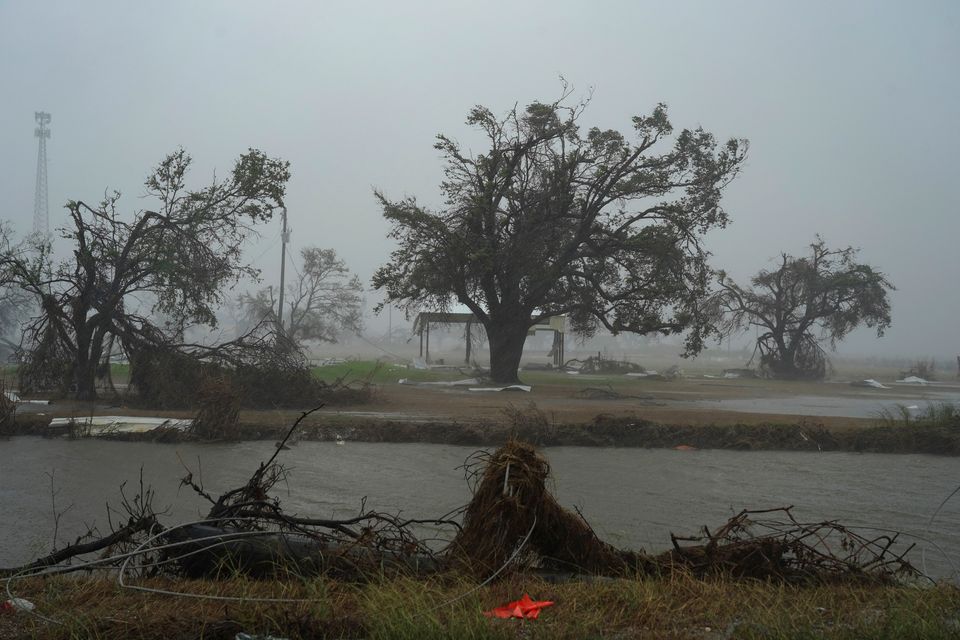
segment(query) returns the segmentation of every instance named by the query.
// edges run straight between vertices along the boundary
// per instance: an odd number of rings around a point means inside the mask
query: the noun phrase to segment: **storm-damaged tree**
[[[891,322],[888,294],[894,288],[884,275],[871,266],[856,262],[857,250],[850,248],[830,250],[819,236],[810,247],[810,255],[801,257],[781,254],[776,269],[761,271],[751,279],[751,288],[742,288],[721,272],[720,289],[715,298],[723,318],[723,329],[728,333],[755,327],[759,330],[757,341],[761,369],[772,377],[786,379],[822,379],[826,374],[828,361],[821,343],[827,342],[832,348],[854,329],[862,325],[876,329],[880,337]]]
[[[483,106],[472,109],[466,122],[483,132],[487,149],[475,157],[450,138],[440,135],[435,146],[445,156],[444,207],[439,211],[428,210],[412,198],[395,201],[376,193],[399,247],[373,277],[374,287],[386,290],[386,303],[401,303],[408,309],[447,310],[453,302],[467,307],[484,326],[490,345],[491,378],[499,382],[515,382],[528,329],[545,317],[567,314],[575,332],[589,337],[601,326],[612,332],[687,333],[686,353],[697,353],[711,328],[700,309],[711,278],[700,239],[709,229],[724,226],[729,218],[720,205],[722,189],[737,175],[745,155],[746,141],[732,139],[721,145],[703,129],[684,130],[675,136],[664,105],[658,105],[650,115],[633,117],[634,142],[617,131],[592,128],[584,132],[577,124],[586,104],[565,105],[568,89],[559,101],[549,104],[536,102],[499,118]]]
[[[19,347],[19,339],[18,335],[21,322],[25,320],[31,306],[33,299],[29,294],[14,286],[0,286],[0,354],[7,355],[14,353]],[[4,357],[0,362],[5,362]]]
[[[4,271],[0,270],[0,349],[1,363],[6,361],[6,357],[16,352],[19,346],[19,335],[20,323],[25,320],[33,300],[30,294],[9,283],[10,278],[4,276]],[[0,223],[0,255],[9,252],[12,235],[12,231],[7,223]]]
[[[315,247],[304,247],[300,253],[302,264],[295,267],[297,273],[286,289],[283,330],[286,336],[298,344],[310,341],[334,342],[345,332],[359,332],[362,328],[362,286],[358,278],[351,274],[344,261],[338,257],[334,250]],[[267,318],[275,319],[278,307],[273,288],[262,288],[254,294],[245,293],[240,296],[239,303],[248,324],[255,324]]]
[[[29,322],[24,338],[22,376],[36,375],[54,382],[77,399],[95,399],[97,374],[109,356],[108,346],[115,340],[129,353],[141,346],[176,341],[190,325],[216,324],[215,309],[222,301],[225,288],[256,272],[242,261],[241,248],[257,224],[268,221],[281,203],[289,176],[288,163],[252,150],[238,158],[228,178],[196,190],[187,189],[186,176],[192,159],[181,149],[167,156],[146,180],[146,194],[157,201],[155,210],[141,210],[126,219],[117,212],[118,192],[93,207],[82,201],[68,201],[69,223],[60,233],[71,244],[72,258],[54,263],[48,243],[23,243],[0,253],[0,271],[5,282],[37,298],[40,314]],[[150,317],[164,317],[163,323],[154,323]]]

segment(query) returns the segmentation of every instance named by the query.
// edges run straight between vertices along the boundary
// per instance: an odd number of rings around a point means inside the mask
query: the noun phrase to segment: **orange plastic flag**
[[[493,609],[494,610],[483,612],[486,617],[509,618],[532,619],[537,619],[542,609],[549,606],[553,605],[554,601],[534,601],[527,593],[521,599]]]

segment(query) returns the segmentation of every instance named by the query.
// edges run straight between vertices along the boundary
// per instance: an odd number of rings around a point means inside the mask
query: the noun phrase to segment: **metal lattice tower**
[[[35,130],[35,135],[39,140],[36,180],[33,232],[46,237],[49,233],[48,185],[47,174],[46,140],[50,137],[50,130],[48,126],[51,121],[51,114],[44,112],[35,112],[35,120],[39,126]]]

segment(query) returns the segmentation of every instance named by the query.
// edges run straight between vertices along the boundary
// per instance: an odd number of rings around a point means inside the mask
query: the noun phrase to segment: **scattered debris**
[[[723,377],[729,379],[742,378],[755,379],[760,377],[759,373],[756,370],[748,368],[729,368],[721,370]]]
[[[0,612],[19,612],[17,611],[29,612],[35,610],[35,605],[31,601],[21,598],[15,598],[17,597],[4,601],[0,606]]]
[[[866,380],[852,381],[849,385],[856,387],[869,388],[890,389],[890,387],[886,386],[879,382],[873,379],[864,379]]]
[[[810,523],[797,522],[789,506],[766,510],[743,510],[713,533],[704,526],[701,536],[691,537],[670,536],[675,549],[656,558],[661,567],[686,569],[695,576],[722,575],[767,580],[820,583],[843,582],[882,584],[893,582],[898,577],[913,577],[921,575],[905,558],[914,545],[902,550],[894,549],[899,534],[865,537],[833,521]],[[681,542],[698,543],[682,547]]]
[[[574,359],[569,361],[564,364],[564,368],[577,370],[581,373],[596,374],[604,374],[609,375],[613,374],[644,373],[645,369],[639,364],[623,360],[617,360],[604,357],[602,353],[599,353],[595,356],[591,356],[583,360]]]
[[[900,384],[908,384],[925,385],[929,384],[929,381],[923,378],[916,376],[911,375],[895,381]]]
[[[513,601],[503,606],[494,608],[493,610],[483,612],[485,616],[506,619],[510,618],[527,619],[537,619],[542,609],[554,605],[554,601],[534,601],[527,593],[519,600]]]
[[[654,405],[652,396],[641,396],[621,393],[613,389],[612,385],[606,385],[602,387],[587,387],[580,389],[577,393],[577,398],[592,400],[638,400],[648,402]]]
[[[398,380],[398,384],[404,385],[421,386],[449,387],[468,386],[480,384],[480,380],[477,378],[470,378],[453,381],[417,381],[404,378],[405,379]]]
[[[516,384],[500,387],[471,387],[467,389],[471,392],[499,392],[503,391],[522,392],[529,392],[533,389],[531,385]]]
[[[181,419],[158,417],[128,416],[91,416],[85,417],[53,418],[48,426],[51,433],[62,433],[71,435],[75,437],[92,436],[99,436],[114,433],[144,433],[160,429],[173,429],[183,431],[188,430],[193,423],[193,419]]]
[[[527,371],[550,371],[554,370],[554,366],[550,363],[528,362],[521,367],[520,370]]]

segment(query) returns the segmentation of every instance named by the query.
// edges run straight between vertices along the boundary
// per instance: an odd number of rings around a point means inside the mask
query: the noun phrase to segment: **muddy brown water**
[[[955,458],[918,455],[705,450],[689,451],[603,448],[557,447],[543,450],[552,465],[555,495],[564,506],[579,508],[601,537],[618,546],[658,551],[669,547],[670,533],[693,534],[704,524],[712,529],[743,508],[768,508],[793,504],[796,517],[804,521],[837,520],[848,526],[892,529],[928,539],[902,538],[919,544],[911,559],[937,578],[960,580],[960,494],[945,504],[928,530],[928,521],[944,499],[960,484],[960,465]],[[107,531],[106,504],[120,505],[122,484],[128,496],[138,492],[141,468],[144,482],[156,490],[155,507],[168,510],[161,518],[166,525],[198,518],[206,511],[205,503],[190,490],[178,486],[186,464],[212,495],[242,484],[254,469],[274,451],[271,442],[220,444],[166,444],[17,437],[0,442],[0,567],[21,564],[50,549],[54,527],[54,509],[60,512],[59,533],[61,545],[93,524]],[[365,496],[368,508],[415,517],[438,517],[465,503],[470,497],[461,466],[474,447],[424,444],[302,442],[281,455],[289,471],[287,482],[275,490],[288,511],[316,517],[348,517],[357,513]]]

